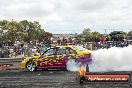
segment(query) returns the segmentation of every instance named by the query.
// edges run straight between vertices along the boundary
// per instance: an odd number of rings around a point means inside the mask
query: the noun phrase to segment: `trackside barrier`
[[[25,58],[0,58],[0,70],[9,70],[16,69],[20,69],[20,62]]]

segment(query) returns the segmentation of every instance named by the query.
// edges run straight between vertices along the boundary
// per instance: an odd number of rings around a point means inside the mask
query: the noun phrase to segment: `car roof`
[[[71,45],[67,45],[69,46],[55,46],[58,47],[65,47],[63,48],[70,47],[74,47]]]

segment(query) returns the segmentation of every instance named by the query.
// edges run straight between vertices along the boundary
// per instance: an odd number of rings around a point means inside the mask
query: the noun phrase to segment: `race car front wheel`
[[[36,69],[36,65],[34,61],[32,60],[31,60],[27,62],[26,67],[27,71],[35,71]]]

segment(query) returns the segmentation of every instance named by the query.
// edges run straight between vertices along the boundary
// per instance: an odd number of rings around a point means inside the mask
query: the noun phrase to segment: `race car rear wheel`
[[[27,71],[35,71],[36,69],[36,65],[34,61],[32,60],[31,60],[27,62],[26,67]]]

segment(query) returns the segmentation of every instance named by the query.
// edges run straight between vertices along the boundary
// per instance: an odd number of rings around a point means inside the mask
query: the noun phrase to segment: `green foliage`
[[[11,20],[13,21],[2,20],[4,21],[0,21],[0,41],[10,41],[15,42],[17,39],[17,41],[21,41],[28,42],[37,40],[42,41],[43,41],[44,37],[45,37],[44,34],[45,33],[44,29],[42,29],[40,24],[38,23],[40,22],[34,21],[35,22],[30,22],[26,20],[24,20],[19,22]]]
[[[78,44],[82,44],[84,41],[83,36],[80,34],[76,36],[76,43]]]
[[[129,31],[127,35],[130,37],[132,37],[132,31]]]
[[[88,42],[92,41],[92,37],[91,30],[89,28],[85,28],[82,33],[82,36],[83,42]]]
[[[126,33],[122,31],[114,31],[112,32],[108,35],[112,38],[110,39],[118,40],[122,40],[127,37],[127,33]]]
[[[102,37],[103,35],[104,34],[99,34],[101,33],[94,31],[96,32],[92,32],[92,36],[95,38],[96,37]]]
[[[91,42],[94,41],[95,37],[101,37],[105,35],[98,33],[100,32],[90,32],[92,31],[88,28],[85,28],[82,33],[81,36],[82,34],[81,38],[84,38],[84,41],[82,40],[79,41],[87,42]]]
[[[82,33],[84,35],[89,35],[90,37],[91,33],[91,30],[89,28],[85,28]]]

